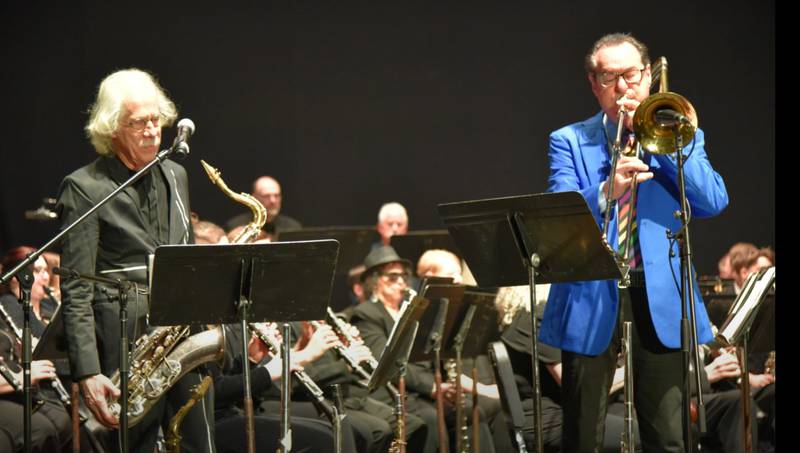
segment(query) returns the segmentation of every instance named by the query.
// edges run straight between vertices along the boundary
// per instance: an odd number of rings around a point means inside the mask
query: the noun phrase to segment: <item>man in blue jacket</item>
[[[615,173],[611,200],[606,199],[611,163],[611,148],[616,135],[620,107],[624,110],[622,142],[630,151],[637,150],[632,132],[633,115],[638,105],[649,96],[652,78],[647,47],[629,34],[610,34],[598,39],[586,57],[587,77],[602,111],[590,118],[555,131],[550,136],[550,192],[579,191],[585,198],[598,224],[602,225],[606,208],[611,208],[608,241],[616,250],[619,239],[618,222],[621,211],[634,213],[623,217],[622,222],[632,221],[631,286],[620,290],[616,280],[577,282],[552,286],[541,330],[540,340],[563,350],[562,400],[564,410],[563,451],[593,451],[602,445],[608,393],[612,380],[619,348],[622,320],[634,321],[633,344],[635,402],[644,451],[683,451],[681,395],[683,376],[680,348],[680,263],[677,245],[668,239],[666,231],[678,232],[681,222],[672,215],[680,207],[675,154],[655,154],[639,151],[632,156],[621,156]],[[727,206],[729,200],[722,178],[712,168],[704,148],[704,133],[698,129],[693,140],[684,148],[686,192],[693,220],[717,215]],[[695,301],[699,342],[704,343],[712,339],[708,318],[695,282]],[[625,208],[631,184],[637,171],[638,193],[631,211]]]

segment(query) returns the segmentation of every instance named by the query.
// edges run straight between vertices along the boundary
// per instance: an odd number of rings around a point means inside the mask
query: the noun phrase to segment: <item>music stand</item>
[[[559,283],[586,280],[621,279],[626,268],[615,260],[615,253],[603,238],[602,233],[583,196],[578,191],[527,195],[440,204],[439,213],[480,286],[487,287],[513,286],[529,284],[532,302],[536,300],[535,283]],[[534,392],[534,424],[538,453],[543,451],[541,407],[541,392],[539,384],[538,349],[537,345],[538,329],[532,316],[531,342]]]
[[[249,332],[247,324],[251,322],[275,321],[284,322],[323,319],[328,305],[339,245],[335,240],[256,244],[206,245],[167,245],[156,248],[152,269],[153,281],[151,289],[150,323],[156,325],[205,324],[240,323],[243,332],[242,351],[244,363],[244,402],[247,419],[248,452],[255,451],[252,402],[249,369],[247,365]],[[282,377],[282,414],[283,436],[282,443],[288,452],[291,448],[291,434],[288,425],[289,377],[287,372]],[[190,301],[194,309],[186,311],[186,305],[175,301]],[[284,347],[284,361],[289,361],[288,348]]]
[[[349,270],[363,263],[364,258],[370,251],[373,244],[380,240],[374,226],[332,226],[330,227],[323,227],[305,228],[301,230],[283,231],[278,233],[278,241],[282,242],[289,241],[299,241],[329,239],[337,240],[340,244],[340,251],[338,257],[332,295],[332,308],[336,311],[340,311],[351,304],[350,295],[350,289],[347,283],[347,278]]]
[[[489,343],[499,339],[500,333],[497,324],[498,316],[494,304],[497,293],[479,288],[471,287],[465,291],[461,303],[451,307],[448,314],[447,328],[444,337],[445,358],[455,359],[456,389],[456,400],[460,401],[464,393],[460,377],[463,373],[463,357],[473,358],[473,364],[470,374],[473,380],[472,392],[473,398],[472,416],[473,426],[473,442],[477,444],[479,440],[479,415],[477,401],[477,370],[474,359],[479,355],[487,353]],[[464,406],[458,402],[456,406],[456,419],[460,429],[467,429],[462,424],[465,418],[463,412]],[[464,438],[460,432],[456,437],[457,451],[461,451]]]
[[[415,267],[424,252],[431,249],[442,249],[450,251],[460,258],[461,254],[453,239],[445,228],[437,230],[428,230],[410,231],[406,234],[392,236],[390,240],[391,246],[397,251],[398,255],[411,261]]]
[[[731,307],[726,321],[716,335],[716,340],[726,346],[737,346],[739,350],[739,360],[741,368],[741,389],[743,409],[743,444],[746,452],[752,448],[752,438],[750,408],[750,395],[748,358],[749,352],[748,343],[751,329],[768,291],[772,288],[775,281],[775,267],[773,266],[750,275],[745,282],[741,291]]]

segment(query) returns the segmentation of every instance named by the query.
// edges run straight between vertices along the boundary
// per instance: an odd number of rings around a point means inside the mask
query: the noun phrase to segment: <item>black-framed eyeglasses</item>
[[[148,124],[152,124],[152,127],[157,128],[160,126],[161,120],[160,114],[155,116],[138,119],[131,119],[127,121],[125,125],[130,128],[138,132],[140,132],[147,128]]]
[[[627,84],[636,84],[641,83],[643,71],[647,68],[645,67],[640,68],[634,67],[621,72],[595,72],[595,78],[601,86],[606,87],[612,86],[616,84],[619,77],[623,77],[623,78]]]
[[[408,282],[410,278],[410,273],[406,272],[390,272],[388,273],[383,273],[379,274],[383,277],[386,277],[388,281],[393,283],[398,281],[402,277],[404,281]]]

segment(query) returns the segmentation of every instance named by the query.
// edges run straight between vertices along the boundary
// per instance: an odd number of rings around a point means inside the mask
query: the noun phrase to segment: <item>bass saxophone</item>
[[[190,327],[186,325],[156,327],[151,333],[138,339],[133,347],[129,383],[129,426],[135,426],[170,387],[189,371],[205,363],[223,360],[225,342],[224,329],[220,326],[190,336]],[[219,171],[202,160],[201,162],[211,181],[232,199],[249,207],[253,213],[253,219],[233,242],[238,243],[248,242],[257,235],[267,219],[266,210],[261,203],[249,194],[237,194],[230,190],[222,179]],[[121,411],[120,403],[111,400],[109,407],[112,413],[118,418]],[[119,370],[110,377],[114,385],[119,386]]]

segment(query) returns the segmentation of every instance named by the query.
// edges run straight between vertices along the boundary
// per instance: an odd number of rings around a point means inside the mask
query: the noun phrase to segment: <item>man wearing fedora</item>
[[[361,331],[362,340],[370,349],[374,357],[380,357],[395,323],[399,319],[412,273],[412,262],[400,257],[391,246],[382,246],[372,250],[365,259],[364,264],[365,270],[361,276],[366,301],[355,308],[350,322]],[[439,450],[434,378],[431,363],[408,363],[406,371],[407,412],[423,419],[427,427],[427,436],[424,452],[431,453]],[[481,421],[480,447],[483,452],[494,452],[491,433],[486,423]],[[392,405],[392,398],[386,390],[382,388],[375,391],[372,396],[376,399]],[[447,407],[446,412],[447,418],[453,420],[452,407]],[[444,393],[450,385],[446,382],[441,385]],[[448,423],[451,430],[453,423]]]

